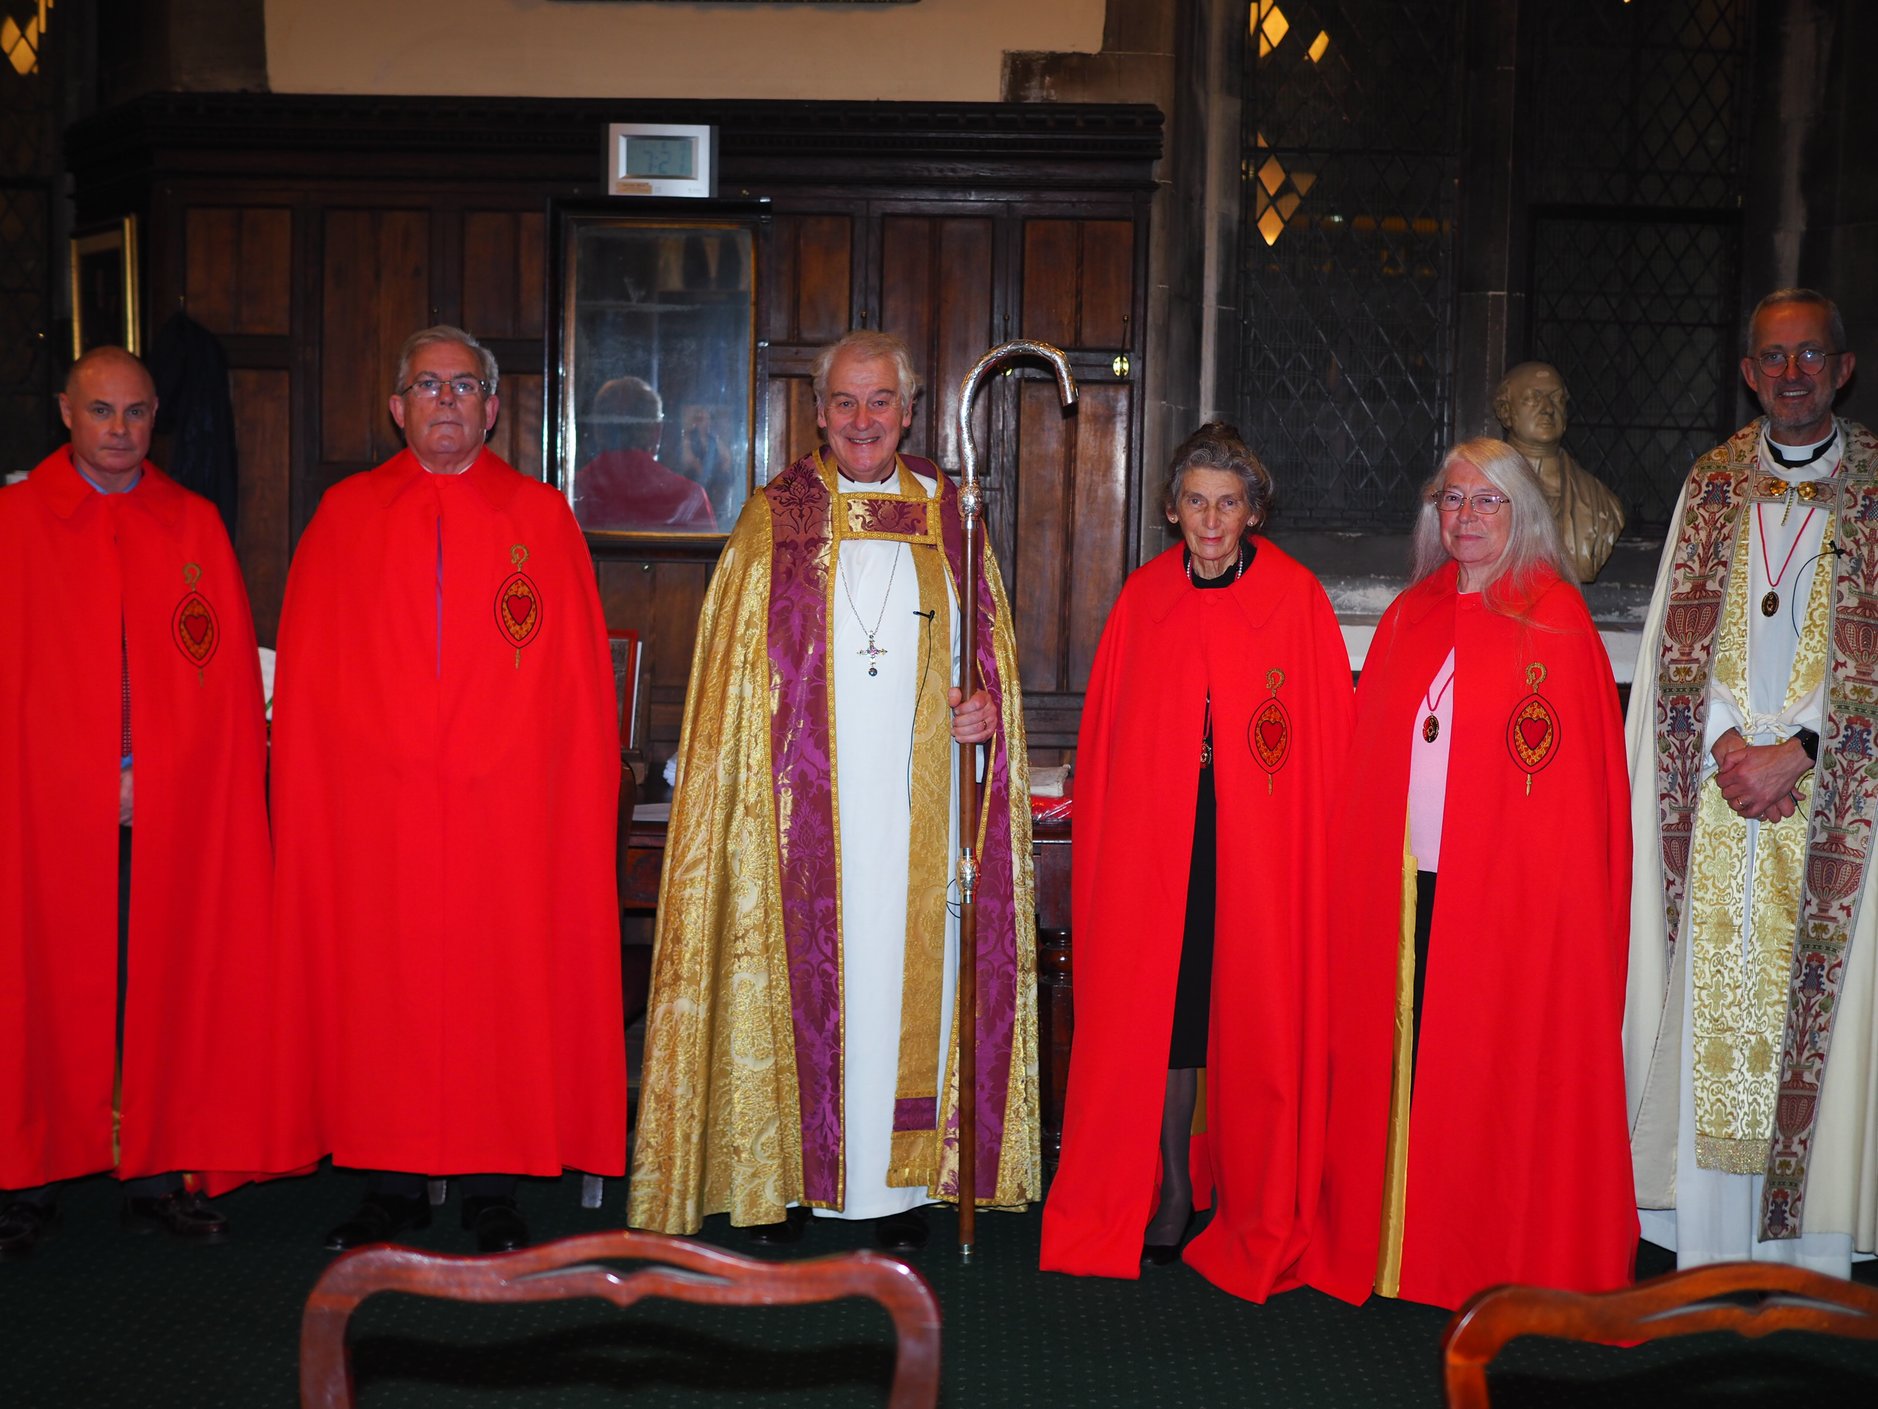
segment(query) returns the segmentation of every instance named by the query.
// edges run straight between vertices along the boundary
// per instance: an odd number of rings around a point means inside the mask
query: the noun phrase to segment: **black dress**
[[[1210,1015],[1217,880],[1217,808],[1212,764],[1212,720],[1209,700],[1202,744],[1185,917],[1168,1064],[1170,1069],[1206,1066]],[[1245,569],[1224,572],[1211,580],[1191,574],[1191,554],[1187,558],[1191,582],[1197,590],[1223,589],[1232,586]],[[1244,548],[1244,563],[1250,563],[1254,549],[1249,542]]]

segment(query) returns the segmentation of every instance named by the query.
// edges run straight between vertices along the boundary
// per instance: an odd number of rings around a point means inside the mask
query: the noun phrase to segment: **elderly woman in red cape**
[[[1323,973],[1330,857],[1328,819],[1353,708],[1347,651],[1329,601],[1313,576],[1255,530],[1265,519],[1272,479],[1229,425],[1205,425],[1174,453],[1164,506],[1184,540],[1132,574],[1108,620],[1095,661],[1079,738],[1075,792],[1073,900],[1077,1015],[1060,1166],[1044,1212],[1043,1269],[1133,1279],[1143,1265],[1175,1262],[1195,1207],[1213,1206],[1213,1218],[1185,1249],[1184,1259],[1221,1288],[1255,1301],[1298,1281],[1294,1267],[1308,1240],[1324,1139]]]
[[[1428,488],[1415,531],[1415,580],[1382,618],[1361,674],[1350,776],[1362,783],[1343,799],[1339,831],[1343,871],[1332,919],[1337,991],[1332,1008],[1329,1139],[1316,1239],[1304,1265],[1310,1283],[1352,1302],[1377,1293],[1450,1307],[1494,1283],[1523,1282],[1591,1292],[1630,1281],[1638,1232],[1629,1162],[1621,1052],[1630,872],[1624,745],[1610,663],[1570,570],[1538,483],[1519,452],[1494,439],[1458,444]]]

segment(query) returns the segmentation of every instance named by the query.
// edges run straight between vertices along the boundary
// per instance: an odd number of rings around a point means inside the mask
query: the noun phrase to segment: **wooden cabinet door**
[[[906,340],[916,369],[926,382],[902,447],[956,472],[964,459],[956,422],[962,378],[995,340],[996,222],[991,216],[889,212],[879,218],[878,326]],[[988,397],[981,396],[974,410],[974,439],[983,469],[991,424]]]
[[[767,266],[759,275],[759,340],[768,343],[764,392],[767,403],[767,461],[758,465],[757,482],[765,483],[820,443],[810,375],[813,358],[821,347],[845,334],[856,320],[858,271],[865,265],[857,209],[823,209],[778,213],[774,218]]]
[[[1128,571],[1135,496],[1139,361],[1137,339],[1140,296],[1136,224],[1129,218],[1071,218],[1051,214],[1022,219],[1018,333],[1062,348],[1078,380],[1079,400],[1073,416],[1061,415],[1055,384],[1038,376],[1023,379],[1015,408],[1015,444],[1019,463],[1017,556],[1009,569],[1014,610],[1021,624],[1019,664],[1035,721],[1033,740],[1073,744],[1073,726],[1103,623]]]

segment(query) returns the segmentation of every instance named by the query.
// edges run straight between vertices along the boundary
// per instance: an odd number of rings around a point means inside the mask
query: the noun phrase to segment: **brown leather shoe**
[[[52,1238],[56,1233],[59,1221],[56,1205],[16,1200],[0,1208],[0,1260],[22,1259],[30,1256],[37,1245]]]
[[[194,1242],[218,1242],[228,1235],[228,1220],[201,1193],[178,1188],[159,1197],[126,1196],[122,1215],[126,1225],[140,1232],[160,1228],[175,1236]]]

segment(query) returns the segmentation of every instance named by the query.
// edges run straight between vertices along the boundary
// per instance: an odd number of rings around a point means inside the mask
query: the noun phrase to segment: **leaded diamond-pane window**
[[[0,147],[0,473],[28,469],[52,448],[50,343],[53,191],[58,162],[54,120],[58,90],[47,5],[26,0],[0,0]]]
[[[1567,445],[1577,459],[1619,494],[1632,532],[1666,526],[1681,482],[1695,458],[1715,445],[1732,400],[1736,361],[1734,318],[1739,230],[1734,221],[1540,213],[1533,224],[1533,357],[1559,367],[1571,392]]]
[[[1738,120],[1746,83],[1751,0],[1654,0],[1648,4],[1598,3],[1540,5],[1532,8],[1540,31],[1537,49],[1538,131],[1531,170],[1532,196],[1539,202],[1721,208],[1731,204],[1737,192],[1742,154]]]
[[[1536,144],[1529,179],[1533,195],[1529,297],[1532,356],[1558,366],[1573,397],[1566,446],[1624,500],[1631,533],[1662,530],[1691,463],[1733,428],[1746,83],[1752,0],[1655,0],[1649,5],[1555,4],[1535,7]]]
[[[1255,0],[1248,6],[1246,127],[1243,148],[1245,320],[1240,428],[1276,476],[1286,525],[1337,530],[1405,526],[1420,484],[1433,471],[1449,436],[1454,185],[1457,167],[1455,70],[1458,6],[1453,0]]]

